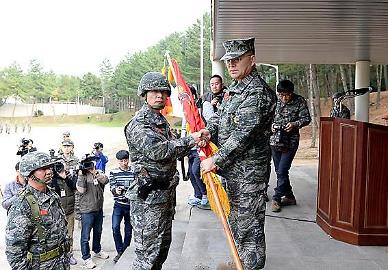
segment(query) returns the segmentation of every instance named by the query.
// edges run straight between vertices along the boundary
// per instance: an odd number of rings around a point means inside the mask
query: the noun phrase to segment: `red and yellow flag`
[[[205,128],[205,124],[203,120],[195,103],[195,100],[193,96],[189,87],[185,81],[177,63],[175,59],[171,59],[170,64],[170,70],[173,75],[179,95],[179,99],[183,107],[184,114],[188,127],[188,131],[192,132],[196,132],[201,130]],[[217,194],[222,206],[224,212],[227,217],[230,212],[230,207],[228,198],[219,178],[215,173],[210,173],[211,179],[214,183]],[[202,160],[212,156],[218,151],[216,145],[210,142],[206,147],[201,148],[199,152],[199,156]],[[215,204],[214,198],[212,190],[209,186],[209,181],[205,178],[203,178],[204,182],[206,186],[207,192],[208,197],[211,208],[216,214],[220,215]]]

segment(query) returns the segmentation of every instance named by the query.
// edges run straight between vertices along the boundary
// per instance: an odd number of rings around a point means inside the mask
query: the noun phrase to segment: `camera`
[[[276,131],[284,130],[285,129],[285,125],[284,127],[283,125],[274,123],[272,126],[272,128]]]
[[[86,154],[81,160],[80,162],[79,169],[83,171],[86,170],[94,168],[95,164],[94,162],[99,159],[99,158],[95,156],[91,156],[90,154]]]
[[[61,173],[65,168],[64,164],[61,162],[57,162],[53,164],[53,170],[57,173]]]
[[[285,126],[283,125],[274,123],[273,125],[272,123],[272,128],[274,131],[272,138],[270,142],[270,145],[276,148],[278,152],[279,151],[286,152],[289,146],[289,137],[286,131],[285,130]]]
[[[49,152],[51,158],[56,158],[55,154],[55,150],[54,149],[50,149]]]
[[[27,147],[30,142],[30,140],[24,138],[22,139],[21,140],[21,145],[20,146],[26,147],[26,145]]]
[[[16,155],[20,155],[22,157],[26,154],[30,152],[36,151],[37,150],[36,148],[31,146],[30,144],[33,144],[33,141],[30,139],[22,138],[20,142],[20,145],[18,145],[18,150],[16,154]]]

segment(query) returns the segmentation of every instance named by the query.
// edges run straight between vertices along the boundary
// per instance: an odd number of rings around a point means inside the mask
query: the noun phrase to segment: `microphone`
[[[371,91],[376,90],[371,86],[369,87],[359,88],[357,89],[349,90],[345,93],[348,95],[358,96],[363,95]]]

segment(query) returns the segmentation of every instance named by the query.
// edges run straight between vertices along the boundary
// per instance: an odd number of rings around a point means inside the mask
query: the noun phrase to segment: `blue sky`
[[[171,33],[184,30],[197,21],[204,12],[210,12],[211,0],[166,0],[162,1],[154,0],[16,0],[1,0],[0,5],[0,30],[2,38],[0,45],[0,68],[6,67],[15,61],[25,69],[31,59],[38,59],[43,65],[45,70],[52,70],[57,73],[80,75],[88,71],[97,73],[99,64],[107,57],[115,66],[128,53],[146,49]]]

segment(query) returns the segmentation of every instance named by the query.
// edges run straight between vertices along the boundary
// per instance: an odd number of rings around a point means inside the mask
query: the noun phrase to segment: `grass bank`
[[[133,116],[135,112],[120,112],[116,113],[99,115],[77,115],[45,116],[32,117],[30,118],[24,117],[4,118],[0,118],[0,122],[7,122],[12,125],[16,124],[20,125],[26,122],[30,122],[32,125],[45,126],[65,124],[87,124],[96,125],[104,127],[121,127],[128,123],[128,122]],[[171,125],[175,128],[180,128],[181,119],[173,117],[167,117],[167,118]]]

